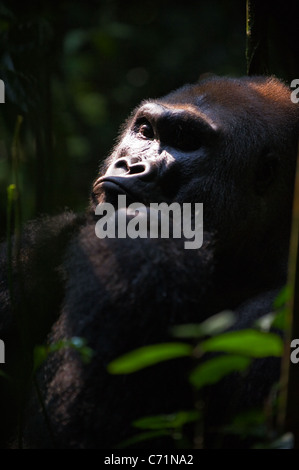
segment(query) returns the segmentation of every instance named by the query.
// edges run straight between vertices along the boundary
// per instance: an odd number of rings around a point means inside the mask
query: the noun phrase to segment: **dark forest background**
[[[121,123],[142,99],[160,96],[186,83],[195,82],[202,73],[211,72],[222,75],[246,75],[246,2],[237,0],[209,0],[176,2],[156,0],[132,1],[117,0],[42,2],[16,2],[10,1],[0,3],[0,78],[5,81],[6,103],[0,105],[0,236],[5,235],[7,202],[7,188],[12,182],[18,184],[23,222],[39,214],[56,213],[67,207],[76,211],[84,210],[88,203],[91,184],[97,173],[99,164],[109,153],[115,142]]]

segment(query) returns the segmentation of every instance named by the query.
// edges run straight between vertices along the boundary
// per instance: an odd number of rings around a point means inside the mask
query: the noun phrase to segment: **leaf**
[[[291,286],[289,285],[287,285],[283,287],[277,296],[274,301],[274,309],[277,310],[285,306],[285,304],[289,302],[291,299],[293,294],[293,290]]]
[[[81,360],[85,363],[89,363],[93,356],[94,352],[92,349],[87,346],[87,342],[85,338],[78,337],[74,337],[69,340],[66,341],[67,345],[65,346],[75,349],[80,354],[81,358]]]
[[[282,355],[283,349],[283,343],[280,337],[273,333],[267,333],[251,329],[245,329],[247,330],[236,331],[224,333],[216,337],[211,338],[203,342],[199,346],[201,351],[206,352],[224,352],[243,355],[256,358],[272,356],[278,357]]]
[[[285,330],[286,328],[286,319],[288,312],[289,311],[285,308],[279,310],[278,313],[272,312],[265,315],[259,318],[254,324],[254,326],[264,331],[270,331],[270,329],[275,328],[281,330]]]
[[[208,360],[197,367],[191,372],[189,379],[192,385],[199,389],[207,385],[210,385],[218,382],[225,376],[235,371],[241,371],[247,368],[250,364],[251,360],[248,358],[240,356],[227,355],[225,356],[221,356]]]
[[[200,412],[193,410],[191,411],[179,411],[179,412],[166,415],[158,415],[154,416],[144,417],[133,422],[133,425],[138,428],[145,429],[175,429],[180,428],[186,423],[198,420],[200,417]]]
[[[290,311],[288,307],[281,309],[274,317],[272,324],[272,328],[276,328],[283,331],[287,329],[288,324],[290,321]]]
[[[181,325],[173,327],[172,332],[173,336],[177,337],[186,338],[199,338],[203,336],[211,335],[215,335],[220,333],[232,326],[235,322],[236,316],[232,311],[223,311],[215,315],[214,315],[203,322],[199,324],[189,324]]]
[[[7,188],[8,203],[11,204],[16,198],[16,185],[14,184],[10,184]]]
[[[128,374],[163,361],[179,357],[190,356],[192,352],[192,346],[184,343],[174,343],[164,343],[153,345],[143,347],[128,353],[112,361],[107,368],[109,373],[114,374]]]
[[[45,362],[49,354],[49,352],[48,347],[44,346],[39,346],[39,345],[34,348],[33,358],[34,364],[33,368],[35,372],[42,364],[44,362]]]
[[[80,354],[81,360],[85,363],[89,363],[93,355],[93,350],[86,345],[87,343],[85,338],[74,337],[68,340],[61,340],[46,346],[36,346],[34,349],[34,370],[35,372],[48,357],[52,353],[65,349],[69,348],[74,349]]]

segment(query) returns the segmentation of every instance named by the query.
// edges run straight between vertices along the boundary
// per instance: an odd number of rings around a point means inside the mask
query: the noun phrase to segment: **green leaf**
[[[259,318],[254,322],[254,327],[264,331],[270,331],[271,328],[275,317],[275,313],[273,312],[269,312],[271,313],[266,314]]]
[[[211,336],[216,335],[224,331],[230,327],[235,323],[236,315],[231,311],[223,311],[215,315],[214,315],[203,322],[199,324],[189,324],[181,325],[173,327],[172,332],[173,336],[183,338],[198,338],[209,335]]]
[[[263,411],[259,410],[251,409],[241,413],[234,417],[233,421],[228,425],[223,428],[223,432],[233,434],[244,437],[253,436],[261,438],[265,437],[267,431],[266,422],[266,417]]]
[[[184,343],[176,343],[165,343],[147,346],[138,349],[128,353],[112,361],[108,366],[108,372],[112,374],[128,374],[163,361],[179,357],[190,356],[192,352],[192,346]]]
[[[272,324],[272,328],[276,328],[282,330],[286,330],[287,326],[287,323],[289,323],[290,313],[290,311],[288,307],[284,308],[282,308],[274,317]]]
[[[243,355],[256,358],[272,356],[281,356],[283,351],[283,343],[280,337],[273,333],[267,333],[251,329],[244,330],[229,332],[209,339],[200,344],[200,349],[204,352],[224,352]]]
[[[44,346],[39,346],[39,345],[34,348],[33,356],[34,364],[34,365],[33,369],[36,370],[41,366],[43,362],[45,362],[49,354],[49,352],[48,347]]]
[[[275,328],[279,329],[280,330],[285,330],[286,326],[286,318],[288,314],[288,309],[286,308],[282,308],[284,309],[280,309],[277,313],[273,312],[267,314],[259,318],[254,324],[254,326],[264,331],[270,331],[270,329]]]
[[[190,375],[189,379],[192,385],[199,389],[207,385],[215,384],[225,376],[235,371],[241,371],[247,368],[250,364],[251,360],[246,357],[230,355],[221,356],[208,360],[200,365],[194,369]]]
[[[176,413],[165,415],[158,415],[154,416],[144,417],[133,422],[133,425],[138,428],[145,429],[174,429],[181,428],[184,424],[198,420],[200,417],[200,412],[193,410],[191,411],[181,411]]]
[[[291,300],[293,294],[293,290],[291,286],[289,285],[287,285],[283,287],[277,296],[274,301],[274,309],[277,310],[285,306],[285,304]]]
[[[16,185],[14,184],[10,184],[7,188],[7,190],[8,202],[11,203],[16,199]]]

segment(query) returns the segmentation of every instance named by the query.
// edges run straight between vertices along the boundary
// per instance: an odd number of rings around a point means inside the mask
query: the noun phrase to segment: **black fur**
[[[15,260],[13,272],[13,293],[8,288],[5,245],[1,247],[0,302],[0,337],[6,344],[6,363],[3,369],[18,381],[17,385],[0,377],[3,386],[0,402],[2,447],[22,445],[31,448],[112,448],[135,432],[130,423],[138,417],[192,408],[195,404],[186,376],[191,365],[188,360],[171,361],[128,376],[111,377],[106,370],[107,364],[115,357],[143,345],[171,340],[168,328],[179,323],[199,322],[223,309],[234,309],[238,319],[235,329],[249,327],[255,319],[269,312],[279,289],[285,283],[298,128],[298,110],[291,102],[288,88],[274,78],[221,79],[216,77],[205,80],[196,85],[188,85],[160,99],[147,101],[134,111],[111,155],[104,164],[93,188],[91,209],[83,217],[68,213],[54,218],[37,220],[26,228],[23,235],[19,260]],[[109,202],[116,205],[117,194],[127,194],[128,203],[136,201],[148,205],[153,202],[202,202],[204,206],[204,245],[198,250],[184,250],[184,239],[98,239],[95,235],[95,208],[98,203]],[[217,385],[207,401],[208,423],[213,425],[228,419],[237,411],[263,404],[272,384],[279,378],[279,360],[256,361],[246,379],[236,375]],[[45,404],[47,419],[42,411],[31,381],[32,353],[34,345],[74,337],[85,337],[95,354],[90,364],[83,364],[77,352],[65,349],[53,354],[39,370],[37,380]],[[171,440],[155,442],[165,447],[173,445]],[[216,442],[207,438],[206,445],[212,447]]]

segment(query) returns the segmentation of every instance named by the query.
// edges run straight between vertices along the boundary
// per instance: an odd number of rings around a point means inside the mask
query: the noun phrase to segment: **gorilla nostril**
[[[152,161],[140,161],[140,158],[134,157],[130,158],[121,158],[112,163],[106,172],[105,177],[110,177],[112,176],[124,178],[137,178],[143,180],[153,180],[157,172],[156,163]]]
[[[116,161],[113,165],[113,173],[116,174],[123,176],[129,176],[137,174],[141,174],[145,172],[146,168],[146,164],[140,162],[140,159],[136,157],[132,157],[131,159],[125,158],[120,159]]]
[[[137,163],[139,164],[134,164],[130,166],[129,173],[130,175],[137,174],[141,174],[145,172],[146,170],[146,166],[145,164]]]
[[[145,162],[140,162],[130,166],[130,171],[128,175],[125,175],[128,177],[133,176],[131,177],[136,177],[139,179],[143,181],[152,181],[156,179],[157,173],[158,171],[156,163],[153,161],[143,161]]]

